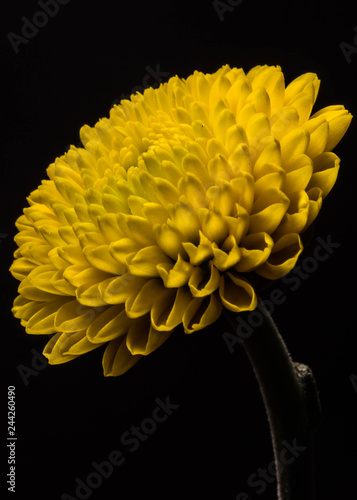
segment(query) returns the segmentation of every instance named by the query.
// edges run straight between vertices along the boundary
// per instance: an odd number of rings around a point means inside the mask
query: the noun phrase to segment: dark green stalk
[[[307,366],[292,361],[285,344],[276,327],[270,315],[261,302],[257,310],[261,315],[261,325],[245,338],[243,345],[250,360],[260,387],[269,422],[277,474],[278,492],[278,500],[315,500],[314,487],[313,446],[314,429],[319,415],[319,403],[313,374]],[[235,314],[228,312],[226,316],[231,326],[235,327]]]

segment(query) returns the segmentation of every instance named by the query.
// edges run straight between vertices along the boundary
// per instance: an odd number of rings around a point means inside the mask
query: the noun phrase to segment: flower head
[[[243,70],[224,66],[213,74],[194,73],[185,80],[174,77],[156,89],[149,88],[112,108],[109,119],[103,118],[92,128],[85,126],[81,129],[82,148],[73,147],[47,168],[48,177],[28,198],[29,205],[17,221],[16,250],[11,272],[21,283],[12,311],[30,334],[53,334],[43,352],[51,364],[63,363],[107,343],[102,362],[105,375],[123,374],[142,357],[157,349],[180,323],[188,334],[215,322],[224,308],[238,312],[255,309],[257,303],[254,276],[275,280],[290,272],[303,248],[300,236],[318,215],[323,199],[335,184],[340,160],[332,151],[347,130],[352,116],[341,106],[329,106],[310,116],[320,83],[314,73],[303,74],[286,87],[280,67],[257,66],[246,74]]]

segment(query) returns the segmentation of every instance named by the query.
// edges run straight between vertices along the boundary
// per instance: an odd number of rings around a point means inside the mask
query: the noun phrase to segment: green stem
[[[259,320],[260,326],[252,330],[251,334],[245,336],[243,345],[251,362],[260,387],[269,422],[277,474],[278,500],[314,500],[313,445],[314,429],[319,416],[319,403],[314,378],[311,371],[307,366],[293,362],[281,337],[270,315],[261,302],[254,314],[261,314]],[[235,315],[229,312],[226,316],[230,324],[235,328]],[[244,317],[250,313],[243,313]]]

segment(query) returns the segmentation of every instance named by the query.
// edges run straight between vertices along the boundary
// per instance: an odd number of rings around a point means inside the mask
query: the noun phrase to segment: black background
[[[212,73],[225,63],[248,70],[256,64],[280,64],[288,81],[307,71],[316,72],[322,81],[316,109],[331,104],[343,104],[356,115],[356,81],[357,53],[351,52],[349,63],[340,47],[341,41],[354,46],[355,20],[350,1],[329,2],[305,1],[294,2],[245,0],[224,13],[221,21],[211,1],[94,2],[71,0],[26,43],[20,44],[16,54],[7,36],[10,31],[20,36],[24,17],[31,20],[41,8],[34,0],[7,4],[1,20],[2,105],[1,128],[1,226],[1,261],[2,270],[1,305],[2,366],[6,366],[3,397],[5,408],[6,386],[16,385],[16,492],[9,497],[60,500],[64,492],[75,497],[76,477],[85,480],[93,470],[92,462],[106,461],[113,450],[122,450],[127,460],[88,497],[92,499],[205,499],[236,500],[244,490],[252,500],[276,499],[274,481],[260,494],[246,482],[249,476],[270,464],[272,455],[268,426],[257,384],[243,349],[237,345],[232,355],[222,338],[223,326],[219,324],[189,337],[179,331],[164,345],[121,378],[103,378],[100,349],[65,365],[44,367],[37,358],[36,372],[25,381],[18,369],[32,366],[34,353],[40,353],[47,338],[27,335],[10,311],[18,285],[8,271],[16,245],[14,221],[21,213],[27,195],[38,186],[48,165],[70,145],[79,143],[79,128],[85,123],[92,126],[101,116],[107,116],[112,102],[142,83],[149,67],[186,78],[196,69]],[[342,160],[339,177],[318,218],[310,247],[300,259],[313,255],[319,237],[341,244],[295,291],[280,282],[272,286],[282,290],[286,299],[273,314],[294,359],[311,365],[317,380],[324,415],[317,434],[317,499],[355,499],[357,391],[350,376],[357,373],[356,310],[355,304],[356,206],[355,121],[336,151]],[[122,434],[152,415],[158,397],[164,401],[167,396],[180,407],[132,454],[120,441]],[[1,469],[3,484],[8,465]]]

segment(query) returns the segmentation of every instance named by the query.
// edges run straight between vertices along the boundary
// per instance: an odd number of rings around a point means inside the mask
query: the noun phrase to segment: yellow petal
[[[185,196],[185,198],[191,207],[195,210],[201,207],[205,207],[207,205],[206,194],[206,189],[200,179],[191,173],[188,173],[186,176],[181,178],[178,184],[178,188],[180,193]],[[213,185],[212,181],[209,185]]]
[[[230,156],[240,144],[248,144],[248,140],[244,129],[236,124],[234,124],[228,128],[226,135],[225,142],[225,146],[228,153]]]
[[[219,115],[226,109],[226,106],[224,100],[218,94],[216,100],[213,96],[211,91],[209,106],[212,123],[216,124],[218,120]],[[217,79],[213,84],[213,86],[217,85]]]
[[[142,197],[134,195],[130,195],[128,198],[128,203],[130,210],[131,214],[137,216],[141,217],[145,217],[144,210],[144,206],[148,203],[146,199]],[[160,204],[159,207],[161,208]]]
[[[51,365],[55,365],[65,363],[74,359],[81,355],[98,348],[98,344],[93,344],[85,337],[85,332],[69,333],[63,333],[59,332],[52,337],[45,347],[43,354]]]
[[[304,155],[300,155],[295,158],[294,162],[291,162],[290,165],[291,170],[286,174],[283,184],[282,189],[287,196],[291,193],[305,189],[310,181],[313,171],[313,165],[312,161],[308,156]]]
[[[58,233],[61,239],[67,244],[77,244],[78,242],[77,238],[71,226],[63,226],[58,228]]]
[[[151,224],[153,226],[158,223],[162,224],[166,222],[168,217],[168,214],[165,209],[158,203],[146,202],[143,208],[143,213],[148,220]]]
[[[171,113],[175,121],[181,124],[182,123],[192,124],[192,118],[189,113],[185,110],[185,108],[179,106],[171,110]]]
[[[273,280],[280,278],[289,272],[294,267],[299,256],[303,249],[303,247],[299,235],[295,233],[289,233],[280,238],[275,244],[269,258],[262,266],[255,270],[255,272],[267,279]]]
[[[183,159],[182,163],[182,167],[185,173],[193,175],[195,178],[200,180],[203,185],[207,185],[213,182],[206,168],[199,158],[192,154],[187,154]]]
[[[317,95],[319,89],[320,81],[315,73],[306,73],[301,75],[295,79],[286,87],[285,92],[285,100],[286,104],[290,104],[297,96],[304,92],[310,94],[314,103],[316,99]]]
[[[61,346],[61,352],[62,356],[76,356],[82,355],[95,349],[100,346],[98,344],[94,344],[89,341],[84,332],[73,333],[68,334],[68,339],[65,340]],[[49,360],[49,364],[54,364],[54,360],[52,356]],[[63,336],[67,336],[67,334],[62,334],[61,338],[61,342],[63,337]]]
[[[33,223],[38,223],[38,227],[44,226],[56,229],[61,225],[54,214],[51,208],[41,204],[34,200],[34,197],[37,192],[36,191],[30,194],[29,200],[31,207],[25,207],[23,211],[28,220],[29,220]]]
[[[250,119],[254,117],[256,113],[256,109],[254,104],[252,103],[244,103],[244,104],[240,110],[238,112],[238,106],[236,116],[237,125],[245,129],[246,129],[248,123]]]
[[[238,245],[243,237],[247,234],[249,227],[249,214],[245,210],[237,204],[236,207],[236,216],[232,217],[226,216],[225,219],[226,223],[228,224],[230,236],[233,236],[235,240]],[[228,237],[223,246],[223,250],[229,253],[232,251],[231,259],[236,253],[235,246],[233,240]]]
[[[311,119],[313,119],[319,116],[324,115],[331,112],[338,112],[346,110],[344,109],[346,108],[342,105],[329,105],[329,106],[322,108],[316,112],[311,116]]]
[[[82,266],[83,268],[88,267],[88,263],[83,254],[82,248],[78,245],[67,245],[57,249],[58,256],[68,264]]]
[[[63,343],[66,349],[68,346],[68,338],[69,334],[58,332],[51,339],[46,345],[43,351],[43,354],[48,360],[51,365],[61,364],[72,360],[78,357],[77,355],[71,355],[63,356],[61,350]],[[82,332],[79,332],[79,336],[81,336]]]
[[[213,157],[216,153],[227,154],[221,142],[214,138],[209,139],[208,141],[204,138],[198,138],[194,141],[188,141],[187,143],[185,138],[185,146],[191,155],[198,158],[202,165],[207,165],[210,157]],[[182,167],[181,167],[183,160],[186,156],[185,148],[183,148],[182,151],[180,149],[177,160],[180,164],[180,172],[182,172]],[[194,175],[192,174],[186,174],[189,175]]]
[[[62,258],[59,254],[59,249],[57,248],[53,248],[55,249],[50,250],[48,254],[49,261],[56,269],[64,271],[63,270],[68,267],[68,262]]]
[[[281,108],[284,102],[285,98],[285,85],[284,76],[281,71],[280,67],[275,67],[262,67],[260,71],[257,72],[253,79],[251,83],[253,89],[260,87],[264,87],[268,94],[269,95],[272,113],[277,109]]]
[[[175,290],[170,290],[170,292],[163,295],[161,300],[155,302],[151,311],[151,323],[156,330],[163,331],[171,331],[182,322],[183,315],[192,300],[192,296],[186,287],[182,287]]]
[[[139,251],[141,247],[139,243],[131,238],[122,238],[118,241],[112,242],[109,247],[109,251],[112,256],[119,264],[119,269],[126,268],[127,259],[129,259],[135,255]]]
[[[173,225],[181,234],[184,241],[190,241],[194,243],[198,243],[200,224],[197,214],[188,204],[180,203],[174,206],[173,206],[170,212],[171,218]]]
[[[100,307],[107,304],[102,298],[102,294],[99,290],[99,286],[102,284],[100,282],[92,285],[84,284],[76,288],[74,294],[79,303],[85,306],[94,307]]]
[[[54,333],[56,331],[55,324],[55,319],[57,312],[61,306],[65,305],[68,299],[63,299],[61,300],[55,300],[50,302],[46,304],[32,316],[28,320],[26,327],[26,332],[30,334],[41,334],[41,335]]]
[[[214,257],[212,260],[212,264],[220,271],[223,272],[232,267],[238,262],[241,256],[240,250],[238,246],[236,237],[232,234],[230,234],[225,241],[222,246],[222,248],[218,248],[216,244],[213,244],[212,246]],[[218,287],[218,281],[217,284]]]
[[[309,213],[307,222],[305,227],[304,230],[314,221],[320,210],[322,205],[323,194],[321,189],[317,187],[316,187],[309,189],[307,192],[309,199]]]
[[[179,165],[170,160],[163,160],[161,164],[162,175],[172,184],[175,186],[177,186],[180,179],[182,175],[182,173]]]
[[[73,265],[64,270],[63,274],[64,278],[70,282],[74,287],[79,287],[83,285],[90,286],[97,283],[101,282],[109,277],[109,273],[104,272],[92,267],[85,268],[82,266]]]
[[[312,188],[317,187],[322,190],[322,196],[326,197],[334,185],[336,181],[339,169],[340,159],[333,153],[329,152],[325,152],[315,158],[313,164],[314,172],[308,185],[308,189]]]
[[[190,112],[192,116],[193,120],[198,120],[202,121],[207,127],[209,124],[209,119],[207,111],[207,106],[205,106],[203,102],[194,101],[190,106]]]
[[[213,256],[213,252],[212,245],[211,241],[199,230],[200,240],[199,245],[195,245],[190,242],[184,242],[183,246],[189,256],[189,260],[192,265],[199,265]]]
[[[219,100],[223,102],[222,98],[226,95],[231,86],[230,81],[221,73],[215,80],[211,88],[209,100],[209,106],[212,110]]]
[[[231,110],[236,113],[237,117],[245,103],[248,96],[252,90],[250,84],[243,75],[236,80],[227,92],[226,96],[226,100],[228,103]]]
[[[51,245],[48,244],[41,236],[37,234],[32,227],[32,230],[28,229],[21,229],[21,225],[17,224],[17,226],[20,232],[15,235],[14,239],[17,245],[21,248],[27,248],[30,250],[39,246],[43,246],[46,248],[51,249]]]
[[[271,110],[270,99],[269,95],[265,88],[261,87],[256,87],[247,97],[247,103],[253,103],[256,109],[257,113],[263,113],[269,118],[271,114]]]
[[[133,275],[129,273],[126,273],[121,276],[109,278],[105,280],[99,284],[98,289],[104,301],[108,304],[121,304],[125,302],[130,295],[136,295],[142,287],[147,282],[147,278],[141,278]]]
[[[274,141],[273,137],[271,135],[271,131],[270,122],[266,115],[262,113],[255,113],[249,120],[246,126],[246,131],[249,144],[250,157],[253,164],[265,148],[267,144]]]
[[[117,215],[113,213],[97,216],[97,220],[99,229],[105,239],[106,243],[110,243],[119,239],[124,236],[122,231],[121,231],[117,221]]]
[[[228,182],[224,181],[221,186],[212,186],[208,189],[207,194],[207,198],[210,202],[209,207],[210,210],[220,212],[223,216],[228,215],[233,215],[235,204],[237,202],[237,198],[234,191],[232,187]]]
[[[236,125],[235,116],[229,109],[225,108],[218,114],[217,121],[213,121],[213,130],[216,137],[224,144],[226,140],[227,132],[230,127]]]
[[[254,177],[257,178],[261,176],[260,172],[264,169],[264,164],[275,164],[280,167],[281,163],[281,150],[279,142],[275,140],[267,145],[263,150],[257,159],[254,166]]]
[[[184,312],[182,322],[184,327],[185,333],[191,333],[203,329],[212,324],[220,317],[222,310],[222,304],[217,295],[214,293],[206,297],[193,299]]]
[[[279,190],[282,186],[286,176],[285,171],[280,167],[275,164],[265,164],[264,169],[260,172],[261,176],[256,182],[254,190],[255,194],[255,198],[262,196],[264,196],[264,192],[271,190]]]
[[[184,252],[182,244],[182,237],[179,231],[175,227],[171,227],[167,224],[158,225],[158,224],[154,226],[154,230],[156,235],[156,239],[159,246],[158,249],[161,255],[165,255],[161,262],[158,262],[158,264],[164,263],[168,263],[171,261],[167,258],[170,257],[174,260],[177,259],[179,254]]]
[[[154,177],[144,171],[140,171],[139,175],[141,184],[143,188],[144,192],[146,192],[152,201],[160,203],[162,206],[166,207],[170,203],[176,203],[178,200],[178,191],[170,182],[165,179]]]
[[[249,213],[253,207],[254,197],[254,179],[252,175],[248,173],[243,172],[238,174],[235,178],[231,180],[230,184],[232,188],[233,196],[235,201]]]
[[[224,219],[220,213],[203,208],[199,208],[198,214],[201,224],[203,234],[210,240],[208,241],[215,242],[219,246],[225,240],[228,235],[228,226]]]
[[[147,355],[149,354],[158,348],[168,339],[172,332],[170,331],[157,331],[150,323],[150,317],[142,317],[133,322],[128,332],[126,339],[126,344],[128,349],[132,355]]]
[[[247,236],[241,241],[240,245],[241,259],[235,266],[235,270],[239,272],[248,272],[252,271],[268,259],[273,245],[273,240],[270,235],[264,232],[254,233]]]
[[[280,143],[281,151],[281,160],[283,168],[288,171],[289,162],[297,156],[306,153],[308,146],[310,138],[308,132],[302,128],[298,128],[283,137]]]
[[[263,232],[270,234],[277,228],[286,212],[289,205],[289,200],[283,192],[279,190],[270,190],[265,193],[259,198],[257,199],[253,208],[254,213],[250,216],[250,222],[249,231],[250,233]]]
[[[83,249],[83,253],[90,264],[97,269],[107,273],[116,274],[120,275],[125,271],[126,267],[113,258],[108,245],[100,245],[102,246],[94,247],[87,246]]]
[[[85,330],[100,312],[91,307],[88,307],[81,304],[76,300],[70,300],[61,306],[58,310],[56,315],[54,324],[57,331],[70,333]]]
[[[283,137],[289,133],[297,127],[299,123],[299,115],[295,108],[291,106],[285,106],[278,111],[274,116],[271,121],[272,125],[271,131],[272,135],[280,141]]]
[[[177,262],[173,263],[164,263],[157,266],[158,271],[162,280],[163,280],[165,287],[170,288],[178,288],[182,286],[186,285],[191,275],[193,268],[192,264],[183,259],[179,253],[178,257]]]
[[[128,349],[126,345],[125,337],[123,336],[119,338],[111,341],[107,347],[104,353],[103,358],[103,371],[105,376],[118,376],[123,374],[135,365],[142,357],[141,355],[132,355]]]
[[[51,281],[53,277],[57,272],[57,270],[53,265],[49,264],[49,265],[38,266],[29,273],[28,278],[28,282],[32,285],[40,290],[42,290],[52,294],[59,295],[67,295],[66,293],[62,293],[61,291],[54,287]]]
[[[18,290],[19,293],[28,299],[43,302],[51,302],[55,300],[59,300],[63,294],[57,294],[57,290],[55,294],[42,290],[31,284],[27,276],[20,284]]]
[[[149,221],[144,218],[131,215],[126,216],[127,232],[128,230],[127,236],[135,240],[142,246],[147,246],[155,244],[155,237],[152,226]]]
[[[218,271],[210,261],[209,269],[204,270],[199,267],[194,268],[188,283],[191,292],[194,297],[203,297],[209,295],[215,291],[218,287],[220,283],[220,275]]]
[[[309,211],[309,199],[307,194],[305,190],[301,190],[294,193],[290,195],[290,204],[287,212],[284,216],[279,226],[274,234],[274,239],[279,238],[285,234],[290,233],[294,233],[301,234],[305,227],[308,219]]]
[[[235,312],[239,312],[256,309],[257,299],[254,289],[246,279],[234,275],[228,272],[221,280],[219,291],[219,294],[223,305],[228,309]]]
[[[222,182],[229,181],[233,177],[233,173],[230,167],[230,165],[225,155],[220,154],[216,154],[208,163],[208,171],[211,177],[215,179],[216,182]]]
[[[321,117],[327,121],[329,125],[329,134],[327,142],[325,147],[325,151],[332,151],[335,147],[340,141],[346,132],[350,124],[352,119],[352,115],[342,106],[329,106],[322,109],[315,113],[312,118]]]
[[[81,247],[88,245],[95,246],[99,246],[105,244],[106,242],[102,234],[96,230],[91,230],[92,226],[88,223],[89,224],[83,223],[77,224],[79,225],[74,224],[73,227],[80,243]]]
[[[335,147],[340,141],[346,132],[350,124],[353,116],[346,111],[346,114],[341,114],[334,113],[333,112],[334,116],[328,114],[323,117],[328,121],[329,125],[329,136],[325,147],[325,151],[332,151]]]
[[[252,173],[252,162],[250,156],[250,152],[247,144],[243,143],[238,145],[234,151],[229,155],[228,160],[232,171],[235,176],[239,175],[243,172]]]
[[[46,303],[34,301],[27,299],[21,295],[18,295],[15,299],[13,303],[12,312],[15,317],[27,322],[31,317],[46,305]]]
[[[158,265],[166,262],[170,262],[169,258],[156,244],[151,246],[145,247],[139,250],[133,258],[128,259],[128,265],[129,271],[132,275],[136,276],[145,277],[159,277],[159,273],[157,269]]]
[[[161,295],[166,292],[166,290],[162,283],[162,281],[158,279],[152,279],[147,281],[137,294],[133,294],[127,298],[125,305],[126,313],[129,318],[137,318],[146,314],[150,311],[155,301],[160,300]]]
[[[55,246],[60,246],[64,243],[60,236],[57,227],[48,225],[42,225],[39,229],[42,236],[50,246],[54,247]]]
[[[55,176],[54,180],[56,187],[58,191],[62,196],[65,201],[71,203],[76,199],[77,195],[83,195],[83,188],[79,187],[76,183],[66,178],[56,177]]]
[[[314,102],[313,91],[311,94],[309,91],[305,91],[296,95],[293,99],[289,101],[289,105],[294,108],[297,112],[299,117],[298,125],[300,126],[304,124],[310,117]],[[312,84],[310,88],[314,86]]]
[[[129,213],[130,211],[127,204],[127,199],[124,199],[124,200],[117,196],[109,193],[104,193],[103,196],[103,206],[107,212],[115,214],[120,213]],[[132,193],[128,190],[128,196]]]
[[[126,334],[133,320],[127,317],[123,304],[116,306],[112,306],[106,309],[91,322],[86,332],[87,338],[93,343],[97,343],[101,344],[104,342],[110,341]]]
[[[192,91],[196,99],[201,99],[205,102],[208,102],[211,86],[209,82],[208,81],[208,75],[206,75],[200,72],[196,71],[195,71],[193,76],[194,76]],[[188,79],[188,86],[190,81],[190,80],[190,76]]]
[[[310,139],[309,144],[306,153],[310,158],[313,158],[324,152],[326,147],[329,135],[329,123],[322,118],[318,117],[310,120],[304,125],[304,129],[308,131],[310,135]]]

